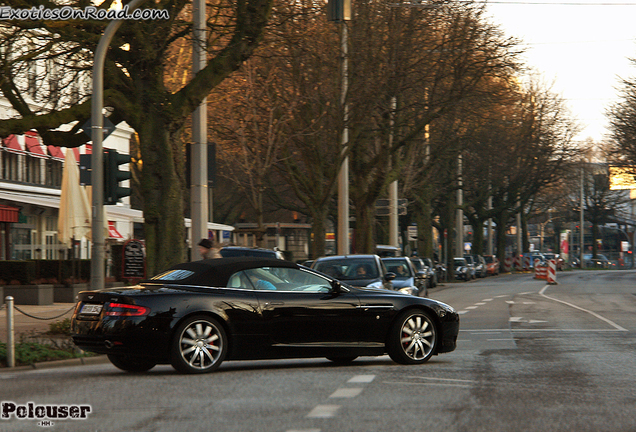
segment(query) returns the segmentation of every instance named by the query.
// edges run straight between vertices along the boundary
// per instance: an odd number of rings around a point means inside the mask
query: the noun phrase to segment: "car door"
[[[351,344],[358,340],[361,329],[359,300],[357,296],[351,292],[334,290],[329,279],[310,271],[297,268],[264,268],[256,270],[245,270],[248,277],[254,279],[256,274],[267,279],[271,286],[256,283],[255,289],[262,315],[263,323],[273,345],[314,346],[329,346]]]

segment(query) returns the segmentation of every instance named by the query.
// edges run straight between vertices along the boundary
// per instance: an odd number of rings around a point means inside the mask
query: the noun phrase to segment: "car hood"
[[[352,286],[359,287],[365,287],[372,284],[379,282],[383,282],[381,278],[367,278],[363,279],[339,279],[340,281]]]
[[[395,289],[399,289],[409,287],[415,286],[415,282],[413,277],[408,277],[410,278],[402,279],[394,279],[392,282]]]

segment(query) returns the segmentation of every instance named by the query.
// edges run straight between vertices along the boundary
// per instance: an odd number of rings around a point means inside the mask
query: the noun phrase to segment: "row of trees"
[[[436,1],[425,7],[384,0],[356,0],[353,20],[347,23],[349,46],[349,89],[343,102],[340,33],[344,24],[327,23],[324,2],[305,0],[291,2],[264,0],[217,1],[208,5],[208,66],[194,77],[190,76],[191,27],[188,3],[176,0],[158,0],[151,5],[170,10],[170,20],[124,23],[110,48],[106,65],[105,100],[114,122],[127,121],[137,132],[139,162],[136,166],[144,213],[149,273],[153,273],[185,258],[183,217],[187,210],[185,163],[188,115],[207,96],[210,138],[218,147],[218,166],[214,221],[232,223],[243,217],[263,223],[269,211],[283,208],[304,214],[313,225],[313,256],[324,252],[325,222],[335,216],[335,194],[338,171],[345,156],[350,160],[351,195],[357,252],[371,252],[377,240],[375,205],[392,181],[399,180],[401,196],[409,199],[409,217],[419,225],[418,246],[421,255],[432,255],[431,226],[452,232],[456,211],[455,193],[461,186],[464,196],[463,212],[474,227],[493,217],[499,227],[506,227],[511,217],[559,178],[576,154],[571,139],[575,130],[561,101],[541,84],[526,80],[517,40],[507,37],[484,17],[483,3]],[[34,61],[46,61],[83,77],[90,70],[92,54],[106,23],[90,21],[74,22],[1,22],[0,91],[17,111],[13,119],[0,121],[0,136],[36,128],[48,144],[79,146],[88,139],[77,130],[90,115],[90,95],[80,91],[72,106],[41,100],[39,112],[29,102],[30,82],[21,79]],[[349,140],[345,150],[339,145],[346,105]],[[40,4],[37,0],[17,0],[15,7],[29,8]],[[66,133],[55,128],[76,120],[78,125]],[[505,229],[498,229],[498,243],[501,247]],[[81,8],[83,1],[64,2]],[[58,87],[75,82],[59,80]]]
[[[324,253],[324,220],[336,218],[335,192],[339,166],[346,155],[350,162],[350,199],[355,221],[355,252],[371,253],[379,239],[375,200],[386,196],[388,184],[398,179],[401,197],[409,199],[409,218],[419,226],[418,249],[421,255],[431,256],[434,251],[430,226],[453,233],[457,206],[455,195],[460,186],[464,195],[463,213],[476,228],[492,217],[499,227],[506,227],[512,217],[567,170],[577,151],[571,140],[576,131],[560,99],[538,82],[525,79],[516,40],[507,37],[485,19],[482,5],[440,3],[434,8],[416,8],[380,1],[355,2],[355,17],[347,25],[349,40],[349,89],[347,96],[349,142],[345,153],[339,144],[344,108],[340,100],[341,84],[339,31],[342,24],[327,23],[323,6],[313,2],[274,5],[273,19],[262,44],[249,61],[210,95],[212,137],[219,146],[220,175],[249,193],[246,212],[252,211],[258,221],[268,209],[285,208],[306,214],[313,225],[313,257]],[[217,187],[217,214],[228,214],[227,210],[241,208],[241,197],[225,201]],[[483,252],[482,230],[476,229],[475,250]],[[503,254],[506,229],[499,229],[497,242]]]

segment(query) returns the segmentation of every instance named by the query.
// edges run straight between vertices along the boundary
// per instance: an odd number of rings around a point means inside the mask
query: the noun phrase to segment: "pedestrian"
[[[198,244],[200,253],[203,259],[222,258],[217,248],[215,248],[213,243],[210,239],[204,238]]]

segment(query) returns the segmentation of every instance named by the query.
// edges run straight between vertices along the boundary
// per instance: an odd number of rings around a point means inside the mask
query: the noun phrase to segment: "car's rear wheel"
[[[113,365],[122,370],[129,372],[145,372],[153,368],[157,363],[155,360],[149,358],[121,355],[108,354],[107,356],[109,360]]]
[[[405,364],[421,364],[427,362],[435,352],[438,341],[438,333],[436,325],[430,314],[422,310],[411,310],[405,312],[398,316],[390,331],[389,339],[387,343],[387,351],[389,355],[396,363]]]
[[[171,364],[177,371],[185,373],[206,373],[217,369],[225,358],[228,348],[228,340],[224,329],[220,323],[213,318],[205,316],[194,316],[181,323],[176,329],[171,348]]]

